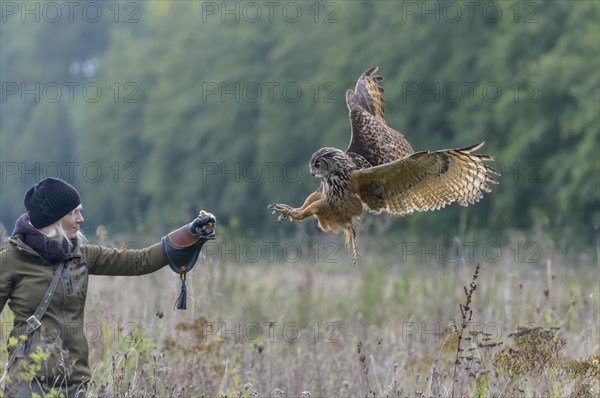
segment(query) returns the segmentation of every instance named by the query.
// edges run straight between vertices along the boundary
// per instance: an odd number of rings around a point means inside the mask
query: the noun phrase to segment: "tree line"
[[[599,162],[599,4],[593,1],[563,2],[383,2],[132,2],[96,2],[94,7],[65,9],[42,6],[22,10],[24,2],[3,4],[1,45],[2,101],[1,119],[2,193],[1,220],[9,227],[23,210],[22,198],[28,186],[45,176],[60,176],[74,183],[82,192],[88,226],[103,224],[125,233],[148,232],[177,225],[201,208],[210,209],[224,226],[234,226],[245,234],[291,234],[291,224],[276,223],[265,205],[276,202],[298,205],[319,184],[307,171],[311,154],[323,145],[345,149],[351,136],[344,94],[366,68],[377,65],[383,81],[387,124],[403,132],[416,151],[466,146],[486,140],[483,152],[493,155],[502,174],[499,185],[477,205],[465,209],[455,205],[437,214],[412,215],[393,224],[404,233],[449,236],[464,228],[495,234],[529,230],[542,223],[557,236],[568,235],[593,243],[600,223]]]

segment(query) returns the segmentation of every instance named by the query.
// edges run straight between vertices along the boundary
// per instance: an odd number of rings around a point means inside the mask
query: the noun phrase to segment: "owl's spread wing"
[[[346,99],[351,124],[352,136],[347,152],[357,154],[363,157],[373,166],[384,164],[403,158],[415,152],[401,133],[389,127],[384,118],[384,102],[382,96],[383,88],[378,85],[384,80],[381,76],[375,74],[379,67],[372,67],[363,73],[358,80],[354,91],[350,90],[346,91]]]
[[[464,206],[475,203],[481,199],[484,192],[491,192],[489,184],[497,184],[495,177],[501,174],[483,161],[494,161],[491,156],[474,154],[470,153],[482,147],[484,142],[470,147],[432,152],[419,152],[402,159],[386,164],[353,172],[351,180],[352,188],[372,212],[384,211],[396,215],[405,215],[417,211],[421,212],[440,209],[455,201]]]

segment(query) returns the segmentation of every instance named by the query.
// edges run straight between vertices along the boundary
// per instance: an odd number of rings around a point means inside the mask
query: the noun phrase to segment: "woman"
[[[25,195],[24,202],[27,212],[17,220],[13,234],[0,254],[0,313],[7,302],[14,315],[14,326],[9,338],[9,361],[5,375],[5,397],[31,397],[33,392],[42,396],[53,388],[69,397],[86,397],[86,385],[91,375],[88,363],[88,345],[83,330],[88,275],[141,275],[151,273],[169,264],[177,273],[185,273],[193,266],[203,243],[215,238],[214,226],[217,221],[212,214],[203,212],[190,223],[168,234],[160,242],[140,250],[121,250],[86,244],[79,227],[84,220],[79,192],[62,179],[48,178],[31,187]],[[44,312],[42,302],[47,294],[52,294]],[[54,279],[56,288],[53,294],[48,290]],[[20,337],[30,332],[26,339]],[[54,278],[55,270],[61,270]],[[34,313],[43,315],[33,318]]]

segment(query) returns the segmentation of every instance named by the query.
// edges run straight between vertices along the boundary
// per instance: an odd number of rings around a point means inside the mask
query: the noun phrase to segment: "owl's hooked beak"
[[[310,168],[310,172],[313,177],[317,177],[320,178],[322,177],[316,169],[311,165]]]

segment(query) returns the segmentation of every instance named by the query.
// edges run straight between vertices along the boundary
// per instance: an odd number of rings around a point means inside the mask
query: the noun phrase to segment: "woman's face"
[[[69,238],[70,239],[77,239],[77,233],[79,230],[79,224],[83,223],[84,219],[81,212],[83,207],[80,205],[72,211],[66,215],[61,219],[61,225]]]

